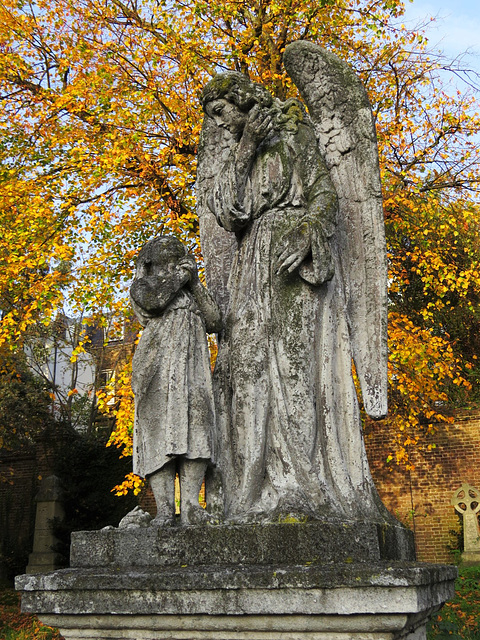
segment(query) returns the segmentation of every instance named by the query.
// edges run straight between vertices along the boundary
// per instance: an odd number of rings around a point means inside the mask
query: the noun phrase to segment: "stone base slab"
[[[455,567],[409,563],[342,564],[338,566],[240,566],[225,568],[199,567],[123,569],[69,569],[42,576],[23,575],[17,578],[17,588],[23,591],[22,610],[36,613],[43,622],[59,627],[65,639],[206,640],[383,640],[424,640],[425,624],[431,614],[454,595]]]
[[[425,640],[425,624],[430,614],[453,596],[456,567],[413,563],[412,534],[396,523],[344,522],[338,521],[161,528],[115,529],[76,533],[72,535],[71,568],[42,575],[25,575],[17,578],[16,587],[22,592],[22,611],[37,614],[43,622],[59,627],[66,640],[368,640]]]
[[[480,563],[480,550],[476,551],[464,551],[461,556],[462,560],[462,564],[467,565],[479,565]]]
[[[402,615],[377,615],[349,617],[343,616],[151,616],[59,616],[53,615],[41,617],[44,623],[60,628],[67,640],[112,640],[269,640],[390,640],[401,638],[408,640],[420,640],[425,637],[424,631],[425,621]]]

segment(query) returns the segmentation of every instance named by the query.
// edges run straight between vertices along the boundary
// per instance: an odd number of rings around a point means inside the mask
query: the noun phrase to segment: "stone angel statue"
[[[368,415],[381,419],[387,412],[386,255],[378,157],[374,124],[366,92],[353,71],[343,61],[312,43],[299,41],[286,48],[284,65],[299,90],[308,109],[296,98],[282,102],[272,97],[267,90],[236,71],[216,75],[203,89],[202,104],[205,113],[197,178],[198,209],[208,288],[224,312],[225,328],[219,337],[219,352],[214,376],[218,442],[216,448],[224,487],[226,519],[231,522],[269,522],[284,518],[358,518],[382,521],[389,517],[377,494],[368,467],[352,367],[354,361]]]

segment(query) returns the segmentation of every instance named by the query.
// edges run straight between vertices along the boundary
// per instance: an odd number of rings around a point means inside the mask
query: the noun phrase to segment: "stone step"
[[[97,567],[207,566],[250,565],[306,565],[339,562],[372,562],[384,560],[415,560],[413,533],[400,525],[349,521],[345,522],[319,522],[237,525],[198,526],[163,528],[152,526],[141,528],[76,532],[72,534],[71,566],[80,568]]]

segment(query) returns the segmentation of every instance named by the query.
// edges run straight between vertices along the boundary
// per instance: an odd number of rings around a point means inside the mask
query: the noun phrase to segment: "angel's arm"
[[[209,207],[216,216],[219,224],[229,231],[239,231],[249,222],[252,213],[251,204],[246,197],[249,186],[249,177],[258,146],[271,131],[273,127],[272,116],[269,110],[262,109],[256,104],[249,113],[248,119],[238,144],[234,146],[222,171],[215,181],[212,194],[208,200]]]
[[[338,207],[338,198],[323,159],[317,154],[316,159],[317,175],[310,191],[306,217],[310,228],[311,243],[310,250],[311,258],[300,265],[299,273],[302,278],[313,285],[319,285],[333,277],[334,270],[329,239],[332,237],[336,227]]]
[[[204,318],[206,329],[208,333],[217,333],[221,331],[222,327],[221,313],[217,305],[210,294],[197,277],[190,282],[190,288],[200,310]]]
[[[239,198],[238,180],[235,149],[234,149],[222,168],[221,172],[215,180],[212,187],[212,191],[207,201],[210,209],[215,216],[219,224],[227,231],[236,232],[243,228],[248,222],[250,218],[250,212],[245,210],[244,203]]]
[[[319,285],[333,277],[333,264],[328,240],[334,234],[338,205],[337,196],[324,162],[319,153],[314,134],[310,127],[301,127],[296,137],[296,144],[299,150],[295,162],[303,183],[303,190],[306,201],[305,211],[291,231],[284,238],[277,251],[276,269],[279,274],[285,271],[290,273],[298,268],[300,276],[311,284]]]

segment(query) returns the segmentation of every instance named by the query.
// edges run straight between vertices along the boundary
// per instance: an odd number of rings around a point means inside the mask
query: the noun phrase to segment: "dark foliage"
[[[60,540],[56,549],[68,565],[70,537],[72,531],[100,529],[108,525],[118,526],[120,519],[137,504],[135,496],[130,495],[118,497],[110,490],[121,481],[127,472],[131,471],[131,460],[126,458],[119,459],[117,450],[113,448],[106,448],[104,442],[93,437],[80,434],[67,429],[62,438],[62,443],[57,443],[54,466],[55,474],[61,479],[64,491],[65,520],[53,523],[55,536]]]

